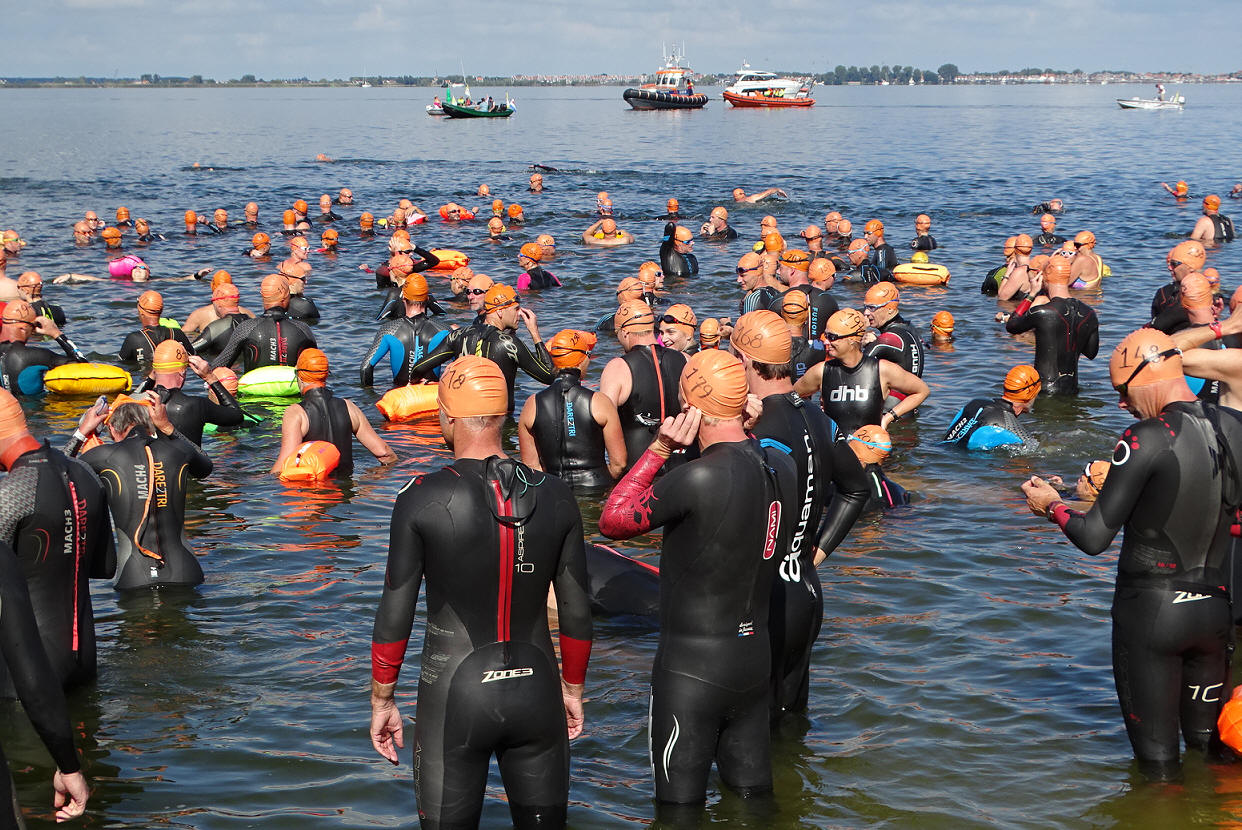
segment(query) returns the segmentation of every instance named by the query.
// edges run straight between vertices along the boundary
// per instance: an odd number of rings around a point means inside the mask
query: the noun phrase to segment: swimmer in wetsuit
[[[1073,395],[1078,393],[1078,355],[1094,360],[1099,346],[1098,320],[1094,310],[1081,301],[1069,295],[1070,264],[1063,256],[1049,259],[1042,272],[1032,278],[1032,292],[1023,299],[1005,323],[1006,330],[1013,335],[1033,330],[1035,334],[1035,367],[1040,374],[1044,393],[1057,395]],[[1031,300],[1043,286],[1047,287],[1049,302],[1033,307]]]
[[[694,336],[698,325],[698,320],[692,309],[687,304],[678,303],[670,306],[661,317],[658,324],[659,332],[659,342],[666,347],[689,354],[695,350]]]
[[[738,238],[737,231],[728,224],[728,210],[722,206],[716,206],[711,212],[708,221],[704,223],[700,229],[700,237],[707,241],[730,241]]]
[[[524,273],[518,277],[517,286],[518,290],[544,289],[563,285],[554,275],[542,268],[540,264],[544,255],[544,248],[537,243],[526,243],[521,247],[518,259],[519,267],[524,268]]]
[[[375,367],[387,357],[392,374],[393,388],[424,381],[433,382],[438,374],[434,370],[415,375],[410,368],[435,349],[448,337],[448,328],[433,320],[426,312],[429,291],[426,279],[420,274],[411,274],[406,279],[401,291],[404,315],[382,324],[360,366],[360,386],[372,387]]]
[[[59,327],[63,327],[66,323],[66,317],[62,307],[58,305],[53,305],[43,298],[43,279],[37,272],[29,271],[21,274],[16,282],[20,298],[28,302],[35,311],[36,315],[49,318]]]
[[[684,353],[660,345],[655,335],[655,316],[650,307],[641,301],[629,300],[615,312],[614,330],[625,354],[609,361],[600,376],[600,391],[611,399],[617,408],[625,438],[627,464],[632,465],[651,442],[664,419],[682,409],[678,398],[678,382],[687,361]]]
[[[781,254],[778,262],[777,279],[789,288],[777,297],[767,307],[778,314],[789,291],[797,290],[806,295],[810,303],[809,321],[809,338],[818,339],[822,333],[825,323],[839,308],[837,301],[826,290],[813,285],[810,280],[810,269],[814,261],[808,252],[795,249],[786,249]],[[821,272],[825,266],[821,266],[816,270]]]
[[[808,705],[811,652],[823,620],[823,594],[816,566],[835,550],[862,512],[866,499],[866,481],[859,463],[843,442],[834,441],[835,426],[823,412],[794,394],[792,380],[792,338],[787,324],[775,313],[762,310],[743,315],[737,322],[730,343],[742,362],[750,392],[762,400],[762,413],[750,430],[763,446],[786,452],[795,463],[796,485],[781,507],[794,521],[788,547],[778,552],[780,559],[773,585],[768,623],[772,655],[771,717],[774,721],[786,713],[804,712]]]
[[[597,340],[593,333],[566,329],[558,333],[549,342],[549,353],[558,374],[548,388],[527,398],[518,421],[518,436],[523,464],[557,476],[575,488],[591,489],[609,486],[626,468],[626,446],[617,408],[608,396],[582,386],[581,382]]]
[[[232,366],[240,356],[245,373],[259,367],[274,365],[294,366],[301,352],[316,345],[315,338],[305,323],[291,318],[285,313],[290,299],[288,281],[282,276],[274,274],[264,278],[259,289],[265,309],[261,316],[241,322],[235,327],[228,341],[211,364],[212,369]]]
[[[22,300],[9,301],[0,314],[0,385],[16,395],[31,396],[43,393],[43,377],[48,369],[73,362],[85,362],[85,358],[74,344],[47,317],[37,317],[30,304]],[[27,341],[34,332],[53,338],[64,354],[57,354],[47,349],[28,345]]]
[[[237,426],[243,422],[244,415],[237,401],[224,384],[214,376],[206,360],[201,357],[187,355],[181,344],[175,341],[166,341],[156,346],[151,375],[138,391],[153,391],[164,403],[168,418],[179,433],[201,447],[204,425],[209,424],[220,426]],[[213,399],[186,394],[183,389],[187,367],[192,369],[210,390]]]
[[[1190,234],[1190,239],[1196,240],[1205,244],[1212,243],[1232,242],[1235,237],[1235,231],[1232,219],[1218,212],[1222,201],[1218,195],[1212,194],[1205,197],[1202,204],[1203,216],[1199,218]]]
[[[864,272],[864,279],[868,282],[893,280],[892,270],[899,264],[895,249],[885,241],[883,223],[877,219],[870,219],[864,227],[864,238],[870,247],[867,259],[867,268]]]
[[[1187,240],[1177,244],[1166,254],[1166,265],[1171,277],[1171,282],[1160,287],[1152,298],[1151,309],[1152,318],[1148,325],[1170,335],[1189,326],[1189,319],[1180,301],[1180,282],[1187,275],[1201,271],[1206,261],[1206,251],[1202,243],[1194,240]]]
[[[900,293],[893,283],[880,283],[869,288],[864,297],[864,314],[868,322],[876,330],[877,336],[867,345],[866,355],[892,362],[918,377],[922,376],[925,364],[925,352],[921,338],[906,319],[899,312]]]
[[[89,579],[110,579],[115,573],[116,557],[104,488],[88,466],[35,439],[29,432],[20,406],[11,394],[0,389],[0,468],[8,472],[0,481],[0,540],[16,552],[29,592],[43,647],[59,683],[67,688],[87,681],[96,676],[96,640]],[[0,661],[0,697],[14,697],[13,679]]]
[[[512,821],[517,828],[559,828],[565,826],[569,788],[569,740],[581,734],[584,723],[582,696],[594,631],[589,608],[581,515],[571,490],[561,481],[506,458],[501,445],[501,426],[508,409],[508,380],[490,360],[467,354],[446,368],[439,389],[441,431],[456,461],[440,471],[415,477],[401,491],[394,506],[385,581],[373,631],[371,739],[378,754],[395,764],[404,741],[402,718],[394,702],[395,688],[412,628],[424,574],[427,582],[427,619],[418,692],[414,747],[415,792],[420,823],[426,829],[478,827],[491,755],[496,753]],[[546,610],[550,586],[556,595],[562,664],[559,679]]]
[[[681,278],[698,274],[699,270],[698,260],[692,252],[694,242],[692,230],[670,222],[665,225],[664,234],[659,253],[659,261],[663,273],[669,278]]]
[[[286,408],[283,416],[281,448],[270,472],[279,474],[283,470],[286,460],[295,454],[304,442],[325,441],[334,445],[340,453],[339,465],[331,472],[334,477],[349,477],[353,471],[353,440],[354,436],[383,465],[394,463],[397,458],[385,441],[379,436],[359,408],[351,401],[335,396],[326,385],[329,369],[328,358],[318,348],[307,348],[299,356],[295,367],[301,401]]]
[[[243,255],[256,260],[266,260],[270,259],[271,251],[270,236],[266,233],[262,232],[257,232],[252,236],[251,245],[242,251]]]
[[[482,307],[483,317],[481,322],[455,330],[434,350],[411,367],[411,373],[426,372],[463,354],[476,354],[492,360],[498,364],[509,383],[509,404],[511,413],[514,405],[514,387],[518,368],[540,383],[551,383],[555,376],[555,370],[538,328],[535,314],[530,310],[522,307],[514,288],[504,285],[494,285],[484,294]],[[534,343],[533,348],[529,348],[515,336],[514,331],[519,320],[524,323]]]
[[[1046,247],[1060,246],[1067,241],[1065,237],[1060,236],[1055,233],[1056,227],[1056,217],[1050,213],[1045,213],[1040,217],[1040,222],[1042,233],[1037,236],[1033,239],[1034,244]]]
[[[164,306],[163,296],[157,291],[146,291],[140,297],[137,303],[138,317],[142,328],[128,334],[117,353],[121,361],[132,364],[138,364],[144,367],[151,361],[156,345],[169,340],[174,340],[182,345],[190,355],[195,353],[187,335],[178,327],[163,324],[162,314]]]
[[[664,527],[660,564],[660,640],[653,666],[649,740],[659,818],[669,806],[697,807],[703,804],[713,760],[725,785],[744,797],[768,794],[772,787],[768,707],[771,661],[768,622],[773,578],[789,543],[796,516],[782,507],[798,497],[794,463],[784,452],[763,448],[742,431],[742,418],[747,398],[745,371],[737,358],[718,349],[692,355],[679,383],[688,409],[664,421],[656,438],[610,494],[600,518],[600,531],[610,538],[628,538]],[[702,456],[655,478],[671,452],[694,441]]]
[[[926,251],[935,250],[938,246],[935,238],[931,236],[930,231],[932,222],[930,217],[926,214],[919,214],[915,220],[916,237],[909,243],[911,249],[917,251]]]
[[[1010,369],[1004,380],[1002,397],[992,400],[980,398],[971,400],[958,411],[940,443],[949,444],[969,450],[991,450],[1001,446],[1022,446],[1035,443],[1033,438],[1018,422],[1017,417],[1031,408],[1031,403],[1039,394],[1041,383],[1039,373],[1030,365],[1019,365]]]
[[[159,397],[148,394],[140,397],[118,396],[106,416],[93,408],[86,412],[66,451],[75,456],[83,445],[83,436],[91,435],[105,423],[114,442],[84,451],[81,459],[98,474],[108,493],[108,502],[117,536],[116,590],[177,586],[192,587],[203,582],[203,572],[183,533],[187,478],[205,478],[213,469],[212,461],[201,449],[175,430]]]
[[[766,283],[763,273],[763,260],[757,253],[748,252],[739,259],[735,267],[736,281],[743,294],[738,304],[739,315],[762,309],[770,309],[772,305],[778,301],[780,294],[776,289]]]
[[[868,484],[864,513],[876,509],[886,510],[898,506],[909,504],[910,498],[906,490],[886,476],[881,466],[891,453],[892,447],[891,438],[886,431],[875,425],[866,425],[847,436],[846,442],[862,466],[865,478]]]
[[[234,330],[244,321],[253,319],[254,315],[239,306],[239,292],[236,286],[230,283],[223,283],[213,290],[210,308],[215,319],[205,324],[192,343],[195,353],[207,357],[218,356],[230,339]]]
[[[790,364],[792,371],[792,382],[800,379],[810,367],[827,359],[823,341],[819,339],[810,340],[806,335],[810,312],[809,302],[805,292],[800,289],[791,289],[782,297],[779,313],[786,324],[791,336],[791,353]]]
[[[1085,514],[1068,509],[1050,485],[1034,477],[1022,486],[1032,513],[1048,517],[1083,552],[1094,556],[1109,548],[1117,532],[1124,527],[1113,605],[1113,668],[1125,726],[1141,771],[1152,780],[1173,780],[1181,771],[1179,728],[1189,750],[1208,751],[1210,761],[1220,747],[1215,723],[1229,688],[1233,630],[1228,583],[1229,530],[1242,492],[1237,474],[1242,465],[1242,415],[1195,400],[1185,382],[1180,357],[1169,336],[1144,328],[1124,338],[1110,358],[1110,379],[1120,396],[1120,406],[1141,419],[1122,433],[1112,458],[1112,467],[1094,505]]]
[[[795,385],[795,390],[802,398],[808,398],[818,390],[821,394],[820,405],[839,428],[837,441],[865,424],[877,424],[887,430],[892,423],[917,409],[928,396],[929,390],[925,382],[895,363],[862,354],[862,338],[866,330],[866,320],[857,310],[845,308],[830,317],[824,335],[828,359],[810,367]],[[893,390],[902,394],[900,400],[886,407],[886,401]]]

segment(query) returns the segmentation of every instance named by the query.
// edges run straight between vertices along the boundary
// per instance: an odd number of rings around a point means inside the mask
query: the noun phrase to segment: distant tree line
[[[852,83],[869,84],[878,84],[886,82],[891,84],[906,85],[912,82],[916,84],[951,84],[960,72],[955,64],[944,64],[936,70],[918,69],[912,66],[893,65],[851,66],[838,65],[830,72],[813,75],[816,82],[826,85],[840,85]]]

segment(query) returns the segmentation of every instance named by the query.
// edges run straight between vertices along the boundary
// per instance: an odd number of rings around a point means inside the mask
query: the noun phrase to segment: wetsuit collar
[[[0,468],[11,470],[15,462],[23,455],[45,447],[47,443],[41,444],[33,437],[28,434],[15,440],[13,444],[0,456]]]

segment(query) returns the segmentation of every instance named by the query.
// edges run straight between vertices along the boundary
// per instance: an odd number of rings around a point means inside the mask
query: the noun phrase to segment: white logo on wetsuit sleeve
[[[500,670],[490,670],[485,672],[481,682],[486,683],[496,681],[526,677],[533,675],[533,668],[516,668],[518,669]]]
[[[1176,604],[1195,601],[1199,600],[1208,599],[1211,595],[1195,593],[1184,591],[1175,591],[1175,597],[1170,604]]]

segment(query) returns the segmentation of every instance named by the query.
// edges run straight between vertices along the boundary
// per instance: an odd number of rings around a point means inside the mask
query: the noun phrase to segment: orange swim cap
[[[545,233],[546,234],[540,234],[536,239],[537,244],[545,248],[555,248],[555,240],[553,236]]]
[[[120,240],[122,236],[121,231],[115,227],[105,227],[100,233],[101,238],[111,242]]]
[[[1040,392],[1042,381],[1037,371],[1031,365],[1018,365],[1009,370],[1004,380],[1003,387],[1003,397],[1012,401],[1021,402],[1028,402],[1034,400]]]
[[[894,284],[889,282],[880,282],[869,288],[864,297],[864,303],[869,306],[882,307],[891,303],[898,304],[900,297],[898,290]]]
[[[1185,181],[1179,180],[1175,186],[1176,193],[1179,195],[1184,195],[1188,194],[1188,185]]]
[[[812,260],[809,267],[809,279],[813,281],[822,281],[834,276],[836,272],[836,268],[832,261],[824,257],[820,257]]]
[[[510,285],[496,284],[489,289],[485,295],[482,308],[485,313],[489,313],[519,304],[516,292]]]
[[[557,333],[548,343],[548,348],[554,367],[559,369],[572,368],[577,368],[584,364],[591,354],[597,343],[597,338],[595,334],[581,330],[565,329]]]
[[[850,244],[848,248],[848,253],[852,254],[871,250],[870,246],[865,239],[855,239]]]
[[[674,233],[674,239],[678,242],[687,243],[693,241],[693,232],[688,227],[678,226]]]
[[[711,212],[712,217],[727,221],[729,215],[727,209],[722,206],[716,206]]]
[[[43,281],[40,275],[36,272],[32,271],[21,273],[17,281],[18,288],[26,289],[33,288],[37,286],[41,286]]]
[[[33,324],[36,319],[36,314],[32,306],[24,300],[14,300],[7,303],[0,314],[0,321],[7,324],[20,323],[26,323]]]
[[[739,258],[736,267],[748,271],[756,270],[761,267],[762,261],[758,254],[752,252],[748,252]]]
[[[892,443],[889,433],[877,425],[864,425],[849,435],[847,439],[848,445],[862,465],[882,464],[890,455],[892,450]]]
[[[1027,234],[1020,234],[1015,237],[1014,244],[1014,249],[1021,254],[1029,254],[1033,247],[1033,239]]]
[[[805,239],[813,239],[822,237],[822,233],[817,225],[808,225],[799,235]]]
[[[227,211],[223,209],[215,209],[213,212],[213,217],[218,223],[226,221],[228,216]]]
[[[260,287],[260,294],[267,307],[274,306],[289,298],[289,281],[281,274],[271,274],[263,278]]]
[[[701,346],[705,348],[713,348],[718,345],[720,338],[720,325],[718,319],[710,317],[701,322],[699,329],[699,341]]]
[[[231,394],[236,396],[239,388],[239,381],[235,372],[230,367],[220,367],[213,371],[212,376],[214,381],[222,383],[226,389]]]
[[[797,290],[790,290],[783,296],[782,301],[780,315],[785,322],[790,325],[800,326],[805,324],[809,316],[809,299],[803,291]]]
[[[633,293],[634,295],[631,299],[639,299],[644,291],[644,283],[637,277],[626,277],[620,283],[615,293],[621,300],[621,295]]]
[[[788,326],[781,316],[769,310],[756,310],[742,315],[736,322],[730,341],[734,350],[756,361],[769,364],[784,364],[790,361],[792,349],[792,338]]]
[[[188,357],[184,347],[178,340],[170,339],[157,344],[153,353],[152,364],[152,369],[158,372],[174,372],[186,368],[188,364]]]
[[[830,316],[825,326],[825,331],[838,337],[845,337],[861,335],[867,329],[867,322],[864,316],[857,310],[850,308],[845,308],[839,310]]]
[[[494,281],[488,275],[480,273],[470,275],[468,286],[471,289],[481,289],[485,292],[494,286]]]
[[[325,230],[321,234],[321,241],[326,242],[330,241],[335,243],[339,238],[339,233],[336,229],[330,228]]]
[[[490,233],[497,233],[505,231],[506,229],[501,218],[495,216],[488,220],[487,226]]]
[[[1206,210],[1218,210],[1221,204],[1221,199],[1218,195],[1212,194],[1203,199],[1203,208]]]
[[[256,232],[252,238],[252,248],[260,248],[270,244],[270,239],[269,235],[263,232]]]
[[[1091,231],[1081,231],[1075,235],[1074,241],[1077,246],[1087,246],[1095,244],[1096,238]]]
[[[1069,258],[1061,256],[1050,257],[1041,272],[1045,284],[1052,284],[1067,285],[1071,282],[1072,264]]]
[[[609,201],[609,193],[606,191],[602,191],[597,194],[597,201],[604,202]]]
[[[1028,264],[1028,268],[1037,272],[1042,272],[1051,258],[1047,255],[1041,254],[1030,258]]]
[[[686,304],[679,303],[669,306],[662,318],[662,322],[668,323],[669,322],[666,318],[670,317],[674,319],[671,324],[678,325],[688,328],[692,334],[698,323],[697,318],[692,309]]]
[[[402,288],[402,296],[404,300],[416,303],[423,303],[429,298],[429,287],[425,278],[420,274],[416,273],[408,276]]]
[[[466,354],[456,359],[444,369],[439,382],[437,395],[440,408],[450,418],[487,417],[508,414],[509,386],[499,366],[489,359],[474,354]]]
[[[492,211],[497,214],[501,213],[503,211],[504,207],[503,201],[499,199],[494,199],[491,205]]]
[[[787,249],[781,253],[780,263],[799,271],[808,272],[810,265],[810,256],[808,252],[796,249]]]
[[[785,247],[785,242],[782,236],[778,233],[771,233],[763,236],[763,242],[764,250],[769,253],[781,252]]]
[[[212,292],[212,302],[219,302],[227,308],[236,308],[239,300],[239,289],[231,283],[223,283]]]
[[[1193,270],[1197,271],[1201,269],[1206,261],[1206,251],[1202,243],[1196,240],[1186,240],[1175,245],[1166,256],[1166,261],[1171,264],[1175,262],[1188,266]]]
[[[669,212],[677,212],[679,209],[679,201],[675,198],[669,198],[666,203],[666,207]]]
[[[931,328],[935,331],[944,334],[952,334],[955,328],[955,320],[952,314],[947,311],[939,311],[933,317],[931,323]]]
[[[852,232],[852,224],[849,220],[843,219],[838,220],[838,227],[837,232],[839,236],[849,236]]]
[[[292,225],[296,223],[297,219],[296,213],[292,210],[285,210],[282,215],[283,224]]]
[[[605,235],[611,235],[617,233],[617,226],[615,220],[608,218],[600,222],[600,231]]]
[[[231,275],[228,271],[222,270],[217,270],[213,276],[211,283],[213,292],[222,285],[232,283]]]
[[[654,313],[648,304],[640,300],[626,300],[614,314],[614,328],[616,332],[628,331],[634,334],[650,333],[654,331],[655,319]]]
[[[520,250],[520,256],[531,260],[537,263],[542,260],[544,253],[544,249],[540,244],[532,242],[524,244]]]
[[[1155,329],[1143,328],[1133,332],[1123,339],[1111,354],[1109,364],[1110,381],[1115,388],[1125,383],[1129,388],[1137,388],[1163,380],[1182,377],[1183,373],[1181,354],[1169,336]]]
[[[1111,462],[1106,460],[1093,460],[1085,465],[1084,474],[1093,488],[1098,493],[1102,488],[1111,470]]]
[[[116,221],[121,222],[130,219],[130,212],[128,208],[124,207],[118,207],[116,210]]]
[[[291,238],[288,243],[289,247],[292,248],[304,247],[309,248],[309,243],[305,237],[300,235]]]
[[[930,216],[926,214],[920,214],[916,216],[915,223],[916,227],[925,226],[930,226],[932,221]]]
[[[372,227],[374,224],[374,216],[369,212],[365,212],[360,215],[359,222],[361,227],[366,228]]]
[[[1050,213],[1044,213],[1040,219],[1040,224],[1042,229],[1048,232],[1050,232],[1055,229],[1056,223],[1056,219],[1054,215]]]
[[[15,397],[7,390],[0,388],[0,440],[9,439],[28,432],[27,425],[23,409]]]
[[[191,210],[187,210],[184,214],[184,221],[186,225],[196,224],[198,220],[198,217],[195,211]]]
[[[1214,298],[1211,285],[1208,279],[1201,273],[1193,272],[1183,277],[1180,282],[1180,303],[1185,310],[1211,308]]]
[[[512,219],[514,219],[522,216],[523,212],[523,208],[518,204],[510,204],[507,209],[508,216]]]
[[[761,228],[769,227],[775,229],[777,226],[777,219],[771,215],[765,215],[761,221]]]
[[[1222,707],[1217,720],[1217,728],[1221,741],[1226,745],[1237,752],[1242,752],[1242,686],[1238,686],[1234,690],[1231,697]]]
[[[161,313],[164,307],[164,303],[161,293],[151,290],[142,293],[137,302],[137,308],[141,311],[151,314],[157,315]]]
[[[308,209],[308,204],[305,200],[299,199],[293,203],[292,207],[295,212],[305,214]]]
[[[329,362],[325,353],[317,348],[307,348],[300,353],[296,364],[296,375],[302,383],[311,386],[324,386],[329,373]]]
[[[864,227],[864,233],[871,234],[873,233],[882,235],[884,231],[884,225],[879,219],[872,219],[867,221]]]
[[[1006,239],[1003,244],[1003,252],[1005,257],[1008,258],[1012,256],[1015,250],[1017,240],[1017,236],[1011,236]]]
[[[145,234],[149,232],[150,228],[149,222],[143,218],[138,218],[134,224],[135,230],[140,234]]]
[[[1216,268],[1209,267],[1203,269],[1201,273],[1206,278],[1214,293],[1220,293],[1220,275]]]
[[[695,353],[688,360],[682,372],[679,384],[682,396],[687,404],[699,408],[705,416],[724,419],[736,418],[743,414],[749,390],[741,360],[727,352],[717,349],[710,349]]]
[[[843,218],[841,213],[838,211],[831,211],[825,215],[825,224],[834,221],[840,222]]]

